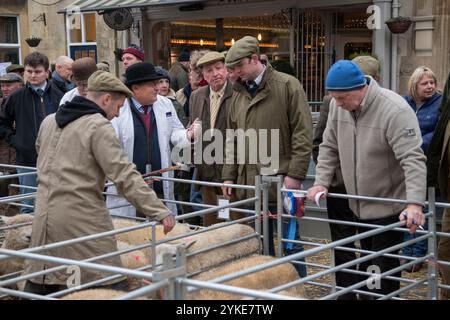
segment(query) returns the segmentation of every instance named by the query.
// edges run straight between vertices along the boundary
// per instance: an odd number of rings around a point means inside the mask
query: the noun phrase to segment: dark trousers
[[[355,217],[352,210],[351,210],[347,199],[327,197],[327,210],[329,219],[353,222],[355,221]],[[358,230],[356,226],[343,225],[343,224],[330,223],[330,232],[332,241],[336,241],[356,235]],[[358,282],[359,278],[358,275],[345,272],[336,272],[336,282],[337,286],[346,288]],[[356,259],[356,253],[348,251],[335,250],[335,260],[334,262],[336,266],[352,261]],[[338,297],[338,300],[357,300],[356,294],[352,293],[348,293]],[[344,247],[355,248],[354,241],[345,245]],[[356,269],[356,266],[353,266],[348,269]],[[334,190],[329,192],[335,192]]]
[[[348,200],[328,197],[327,204],[328,215],[330,219],[363,223],[382,225],[388,225],[399,221],[397,215],[381,219],[369,220],[359,220],[353,213],[348,204]],[[379,251],[398,244],[402,242],[403,236],[402,232],[393,231],[389,231],[377,235],[360,240],[361,250]],[[388,271],[399,266],[399,260],[395,258],[378,257],[370,260],[359,265],[358,270],[365,272],[372,266],[379,267],[381,273]],[[330,228],[332,241],[340,240],[372,229],[366,228],[337,224],[330,224]],[[344,272],[336,272],[336,285],[343,287],[348,287],[367,278],[366,276],[361,276]],[[398,290],[400,286],[399,281],[382,280],[379,289],[369,289],[363,286],[360,290],[369,291],[375,293],[386,294]],[[354,252],[335,250],[335,266],[357,259]],[[341,295],[338,299],[347,300],[352,300],[356,299],[356,294],[352,293]],[[345,247],[356,248],[353,242],[345,245]],[[392,275],[400,278],[401,272]],[[355,265],[351,267],[346,269],[355,269]],[[333,193],[339,191],[329,191]]]
[[[362,250],[368,250],[377,252],[401,243],[403,240],[403,233],[396,231],[389,231],[360,240]],[[398,267],[400,263],[398,258],[381,257],[377,257],[361,264],[360,263],[359,270],[363,271],[367,271],[369,267],[378,267],[382,273]],[[382,279],[381,281],[379,289],[368,289],[367,287],[362,289],[375,293],[384,294],[388,294],[399,289],[400,285],[399,281]],[[360,222],[381,225],[388,225],[399,221],[398,215],[391,216],[381,219],[358,221]],[[373,229],[364,228],[360,227],[359,230],[360,233],[368,231]],[[394,273],[390,276],[401,277],[401,272]],[[364,276],[361,276],[360,281],[368,278]],[[392,251],[389,253],[398,254],[398,250],[396,251]]]

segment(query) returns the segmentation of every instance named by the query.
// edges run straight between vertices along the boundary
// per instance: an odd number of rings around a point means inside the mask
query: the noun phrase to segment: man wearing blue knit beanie
[[[390,90],[380,87],[372,77],[365,75],[355,63],[347,60],[340,60],[330,68],[325,84],[332,98],[327,125],[320,145],[314,185],[308,191],[308,197],[312,202],[319,192],[324,192],[322,197],[326,197],[332,179],[337,166],[341,167],[345,187],[348,194],[352,195],[407,200],[407,205],[350,199],[349,204],[355,215],[355,221],[369,224],[390,225],[402,220],[406,220],[406,226],[413,234],[425,221],[423,212],[426,190],[426,159],[421,148],[422,140],[417,119],[413,111],[401,96]],[[360,239],[362,249],[376,252],[402,243],[403,233],[390,230]],[[384,273],[399,266],[399,259],[381,256],[359,264],[359,271],[374,273]],[[398,281],[382,279],[379,285],[367,285],[363,282],[358,289],[380,294],[387,294],[399,290],[400,286]],[[372,229],[359,228],[359,234]],[[402,273],[398,272],[392,276],[400,277]],[[398,250],[390,252],[396,254]]]

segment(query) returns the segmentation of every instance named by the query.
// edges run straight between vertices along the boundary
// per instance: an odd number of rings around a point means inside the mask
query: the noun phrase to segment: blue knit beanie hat
[[[348,60],[339,60],[331,67],[327,75],[325,84],[327,90],[332,91],[349,91],[358,89],[366,85],[366,80],[364,74],[361,70],[356,63]]]

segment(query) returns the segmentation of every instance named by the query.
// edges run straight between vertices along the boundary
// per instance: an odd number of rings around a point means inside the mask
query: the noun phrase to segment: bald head
[[[61,56],[56,59],[55,64],[56,72],[64,79],[70,82],[70,78],[72,74],[72,65],[74,61],[69,57],[65,56]]]

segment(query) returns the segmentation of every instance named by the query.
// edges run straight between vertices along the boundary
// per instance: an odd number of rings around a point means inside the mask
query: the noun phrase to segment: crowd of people
[[[33,52],[24,59],[24,66],[12,65],[0,79],[2,95],[0,118],[0,154],[2,163],[17,164],[22,194],[30,193],[37,187],[36,203],[30,199],[23,199],[21,213],[35,213],[31,246],[39,246],[112,229],[110,214],[131,217],[148,217],[162,222],[167,233],[175,224],[174,216],[197,210],[196,206],[176,205],[170,199],[216,206],[221,196],[234,201],[254,197],[254,191],[229,188],[228,184],[254,185],[256,175],[283,175],[286,189],[301,189],[312,157],[316,163],[316,179],[306,195],[313,202],[319,193],[326,200],[329,219],[379,225],[386,225],[405,220],[409,233],[390,231],[360,240],[361,250],[379,251],[415,238],[417,228],[427,228],[425,203],[427,186],[439,187],[443,199],[447,200],[449,181],[450,100],[448,80],[442,95],[432,69],[421,66],[412,73],[408,86],[408,94],[404,97],[379,85],[380,65],[372,56],[360,56],[351,61],[339,59],[329,70],[324,84],[329,94],[324,97],[315,131],[307,97],[298,79],[274,69],[266,55],[261,54],[257,38],[246,35],[225,52],[203,50],[190,52],[182,51],[169,71],[147,61],[145,53],[139,46],[131,45],[122,52],[123,73],[121,80],[110,73],[108,61],[97,63],[91,58],[72,59],[63,55],[55,60],[55,70],[51,72],[48,58],[43,53]],[[199,142],[201,153],[210,151],[214,161],[200,160],[186,170],[163,172],[162,176],[221,183],[225,187],[197,186],[156,179],[150,181],[150,188],[141,176],[173,166],[172,151],[176,147],[191,153]],[[116,248],[112,237],[77,245],[71,252],[57,249],[47,254],[81,260],[112,251]],[[26,291],[43,294],[56,291],[65,286],[68,275],[61,272],[27,280]],[[386,272],[410,261],[381,256],[359,265],[357,270],[365,272],[373,265]],[[407,205],[327,197],[328,192],[407,200]],[[331,237],[334,242],[370,229],[330,223]],[[240,136],[227,134],[227,130],[268,132],[267,140],[256,134],[256,140],[244,139],[244,157],[236,146]],[[403,247],[402,254],[406,257],[421,257],[427,254],[426,240]],[[346,272],[337,272],[337,286],[348,287],[368,277]],[[386,295],[399,289],[399,281],[383,279],[380,288],[363,290]],[[336,250],[334,264],[339,265],[356,259],[355,252]],[[262,148],[277,156],[275,169],[260,159],[260,151],[255,148]],[[450,260],[450,240],[443,238],[439,244],[439,258]],[[192,222],[208,226],[222,221],[215,212]],[[28,264],[26,272],[31,273],[53,267],[50,263],[34,261]],[[276,213],[276,188],[269,188],[269,212]],[[100,279],[104,274],[83,271],[82,283]],[[273,236],[275,224],[269,223],[269,254],[275,255]],[[302,245],[296,244],[283,250],[285,255],[303,251]],[[446,209],[441,228],[450,233],[450,217]],[[449,267],[440,268],[445,285],[450,283]],[[300,262],[296,266],[299,276],[306,276],[306,266]],[[284,238],[300,240],[299,227],[294,234],[284,234]],[[241,219],[245,214],[231,211],[230,220]],[[423,267],[418,262],[406,270],[413,273]],[[349,293],[339,299],[358,299],[357,294]],[[115,287],[125,285],[121,279],[107,285]],[[103,263],[121,265],[114,257]],[[450,298],[449,290],[441,290],[442,298]],[[276,151],[271,143],[274,134],[277,138]],[[104,198],[105,181],[113,183],[108,187]],[[251,153],[258,153],[254,162]],[[37,176],[31,173],[37,167]]]

